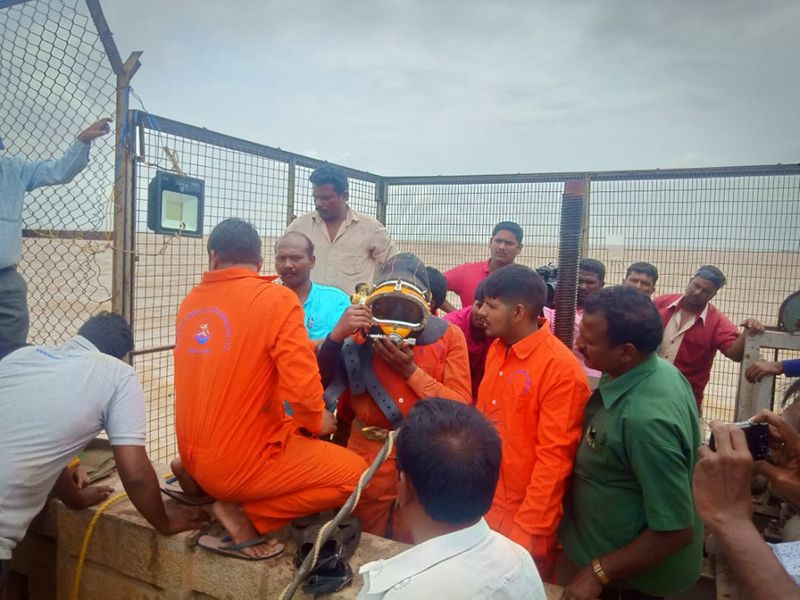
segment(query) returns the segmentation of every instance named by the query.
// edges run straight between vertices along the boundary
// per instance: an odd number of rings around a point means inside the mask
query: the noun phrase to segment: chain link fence
[[[116,79],[87,5],[82,0],[29,0],[22,2],[7,2],[0,6],[0,132],[6,147],[3,154],[34,161],[61,157],[80,132],[99,118],[114,116]],[[113,135],[93,143],[88,166],[69,184],[40,188],[27,194],[23,211],[23,252],[19,270],[28,283],[28,296],[31,318],[29,341],[35,343],[60,343],[72,335],[86,318],[101,309],[109,309],[111,296],[111,219],[114,176],[114,146]]]

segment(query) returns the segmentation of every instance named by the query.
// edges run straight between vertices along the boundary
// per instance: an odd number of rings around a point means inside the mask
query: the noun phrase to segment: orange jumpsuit
[[[409,379],[405,380],[377,355],[373,360],[373,368],[378,379],[395,402],[403,415],[407,414],[419,399],[438,397],[471,404],[471,389],[468,356],[465,339],[462,332],[452,324],[448,323],[448,328],[440,339],[431,344],[414,346],[413,353],[417,369]],[[382,536],[387,534],[392,507],[397,497],[397,476],[395,455],[394,451],[375,474],[365,491],[354,513],[361,519],[364,531]],[[357,425],[357,421],[369,426],[387,429],[393,428],[368,393],[353,395],[347,389],[340,398],[343,408],[356,418],[347,445],[370,465],[383,446],[383,442],[367,439]],[[411,542],[407,529],[395,513],[391,526],[392,538],[402,541]]]
[[[303,313],[295,293],[243,267],[206,272],[201,283],[187,295],[178,312],[174,359],[176,401],[175,420],[179,451],[186,470],[208,494],[219,500],[240,503],[246,515],[260,532],[273,531],[295,518],[342,505],[366,467],[362,459],[349,450],[299,434],[299,427],[315,433],[321,428],[324,405],[319,371],[303,322]],[[294,413],[291,419],[284,414],[284,400],[290,404]]]
[[[530,552],[544,578],[551,577],[556,546],[556,531],[563,512],[562,501],[567,480],[571,473],[578,444],[581,438],[584,408],[590,394],[586,376],[572,351],[552,334],[546,320],[540,318],[538,330],[509,347],[498,338],[488,350],[484,377],[478,391],[477,407],[498,429],[503,445],[501,472],[492,506],[486,517],[490,527],[523,546]]]

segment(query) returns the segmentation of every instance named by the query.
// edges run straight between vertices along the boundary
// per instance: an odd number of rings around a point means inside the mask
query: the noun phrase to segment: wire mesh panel
[[[603,261],[607,268],[607,285],[623,281],[627,266],[636,261],[649,261],[660,270],[656,294],[683,293],[689,280],[701,265],[713,264],[725,273],[728,282],[711,301],[736,324],[751,316],[768,325],[776,325],[779,306],[784,298],[797,289],[800,281],[800,177],[796,168],[708,169],[675,174],[663,173],[597,174],[592,176],[589,225],[590,241],[588,255]],[[732,419],[738,379],[739,365],[718,354],[705,395],[702,412],[707,419]]]
[[[180,303],[193,286],[198,283],[208,263],[206,247],[207,236],[216,224],[229,217],[238,217],[251,222],[262,236],[265,274],[274,273],[274,243],[285,229],[288,218],[314,209],[308,176],[319,162],[209,131],[134,110],[137,145],[136,178],[134,305],[133,318],[137,351],[133,362],[144,385],[147,398],[151,456],[164,461],[175,455],[172,349],[176,316]],[[147,229],[148,184],[159,170],[175,172],[203,180],[205,185],[204,238],[194,238],[156,234]],[[350,172],[350,195],[353,208],[375,215],[375,181],[366,181]],[[294,183],[290,186],[290,174],[294,168]]]
[[[414,252],[427,264],[443,272],[459,264],[489,259],[489,242],[493,227],[500,221],[515,221],[524,229],[523,249],[516,262],[534,267],[557,262],[560,206],[566,178],[555,176],[508,176],[504,182],[478,176],[455,178],[444,177],[387,179],[387,226],[400,250]],[[448,299],[456,306],[461,305],[458,297],[450,292]]]
[[[0,9],[0,102],[2,108],[0,130],[6,148],[2,154],[31,161],[60,158],[81,131],[99,118],[113,116],[115,104],[115,77],[92,19],[81,0],[30,0]],[[31,316],[30,341],[36,343],[58,343],[71,336],[86,318],[101,308],[110,308],[111,284],[110,214],[114,179],[114,145],[112,136],[93,142],[88,166],[69,184],[39,188],[27,194],[22,217],[24,232],[22,259],[18,268],[28,283],[28,298]]]
[[[584,255],[604,261],[607,268],[606,285],[621,284],[628,264],[639,261],[653,262],[660,270],[657,293],[682,292],[692,274],[703,264],[715,264],[728,275],[728,284],[713,302],[736,323],[753,316],[768,325],[775,325],[780,302],[799,285],[800,276],[800,167],[778,166],[615,173],[532,175],[387,178],[387,226],[401,249],[415,252],[428,264],[443,271],[463,262],[488,259],[488,242],[493,225],[502,220],[516,221],[525,229],[524,248],[516,262],[533,267],[557,261],[561,194],[567,180],[590,178],[588,222],[589,240]],[[718,356],[706,392],[704,415],[708,418],[732,419],[739,365]],[[450,293],[449,300],[457,305],[458,298]]]

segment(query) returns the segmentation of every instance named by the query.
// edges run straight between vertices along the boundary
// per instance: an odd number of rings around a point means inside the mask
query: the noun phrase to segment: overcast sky
[[[143,50],[142,67],[132,84],[150,112],[251,140],[386,175],[498,173],[733,165],[800,161],[800,33],[800,4],[797,0],[565,1],[308,0],[297,2],[226,0],[115,0],[102,3],[123,59],[133,50]]]

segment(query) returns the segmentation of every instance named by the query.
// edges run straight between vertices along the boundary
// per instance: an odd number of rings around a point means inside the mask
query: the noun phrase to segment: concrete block
[[[191,571],[191,588],[200,593],[219,600],[260,600],[266,598],[278,598],[284,589],[294,578],[296,571],[293,560],[297,545],[290,539],[285,529],[275,534],[286,546],[284,553],[277,558],[264,561],[250,562],[223,557],[199,548],[194,549]],[[363,534],[358,548],[350,563],[354,573],[354,581],[348,588],[327,597],[333,600],[350,600],[355,598],[363,583],[358,571],[361,565],[376,559],[389,557],[404,550],[408,546],[368,534]],[[312,597],[299,591],[294,598],[303,599]]]
[[[80,600],[187,600],[193,597],[191,591],[171,590],[166,590],[135,578],[127,576],[105,566],[87,560],[83,566],[79,596]],[[58,600],[70,600],[71,591],[77,566],[77,558],[66,553],[58,553],[58,559],[57,580]]]
[[[119,573],[162,588],[181,588],[189,550],[186,545],[187,533],[170,536],[162,536],[151,527],[126,497],[108,508],[98,522],[90,542],[87,557],[89,561],[105,566]],[[96,508],[79,511],[72,511],[59,504],[56,512],[59,552],[77,557],[86,531]],[[115,487],[115,494],[123,489],[117,478],[103,482]]]

